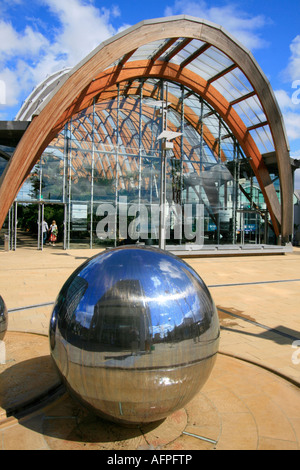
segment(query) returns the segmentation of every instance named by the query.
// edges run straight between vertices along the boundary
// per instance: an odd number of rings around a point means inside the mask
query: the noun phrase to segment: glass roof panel
[[[72,136],[70,142],[74,164],[79,153],[87,158],[86,164],[87,168],[91,163],[93,149],[95,156],[101,156],[101,161],[105,168],[109,165],[108,159],[118,155],[125,160],[120,160],[120,172],[129,170],[128,164],[130,157],[130,168],[136,162],[135,157],[152,155],[157,157],[160,147],[157,137],[162,131],[162,122],[160,110],[161,81],[157,79],[152,79],[145,82],[135,80],[133,86],[138,89],[143,82],[142,95],[125,95],[127,90],[130,94],[133,88],[124,83],[120,88],[124,94],[119,97],[120,109],[117,109],[118,97],[97,103],[95,107],[96,115],[92,115],[93,107],[89,108],[86,113],[81,113],[78,120],[72,121]],[[196,165],[201,166],[203,170],[220,163],[225,164],[235,158],[237,148],[236,141],[227,125],[220,119],[215,110],[200,97],[180,84],[164,82],[164,90],[168,92],[168,100],[170,104],[167,111],[166,120],[168,130],[183,132],[183,137],[178,139],[174,148],[174,154],[176,159],[183,153],[185,160],[185,166],[188,171],[195,171]],[[233,106],[248,127],[265,121],[263,110],[257,97],[253,96]],[[250,131],[252,136],[261,152],[266,153],[273,150],[270,130],[267,125]],[[78,174],[84,171],[83,167],[74,167]],[[184,120],[182,120],[182,109],[184,110]],[[95,124],[94,133],[92,131],[93,122]],[[241,79],[237,82],[245,85]],[[142,105],[139,96],[143,96]],[[155,95],[151,94],[155,87]],[[157,96],[158,101],[152,97]],[[184,100],[182,108],[182,96]]]
[[[183,44],[186,38],[178,38],[174,44],[166,51],[161,55],[159,59],[162,60],[168,60],[168,57],[173,54],[175,50]]]
[[[155,53],[157,51],[170,39],[165,39],[163,40],[159,40],[149,43],[148,43],[141,47],[136,50],[133,55],[129,58],[128,62],[130,62],[138,60],[149,60]]]
[[[179,50],[175,56],[171,58],[170,62],[179,65],[194,53],[195,53],[197,49],[198,49],[205,44],[203,42],[199,40],[193,40],[187,44],[183,49]],[[177,45],[180,46],[180,44],[184,44],[184,40],[180,40]],[[168,58],[168,54],[167,54],[163,56],[166,61]],[[175,51],[175,47],[171,50]]]
[[[140,60],[148,60],[155,56],[156,53],[164,48],[170,40],[170,46],[159,56],[158,60],[170,60],[170,62],[180,65],[193,54],[200,50],[206,43],[196,39],[189,41],[185,38],[181,37],[171,44],[170,38],[154,41],[141,47],[129,58],[129,62]],[[210,46],[186,65],[187,69],[197,74],[206,80],[212,79],[235,64],[227,56],[216,47]],[[216,88],[229,103],[253,92],[253,88],[244,74],[239,68],[235,69],[212,81],[213,88]],[[266,118],[257,95],[235,104],[234,108],[247,127],[250,127],[261,122],[265,122]],[[267,147],[270,151],[274,150],[273,141],[269,130],[258,129],[253,132],[253,137],[256,143],[265,152]],[[194,114],[193,118],[195,121],[195,115],[200,119],[201,111],[201,102],[193,97],[189,97],[185,99],[185,108],[187,108],[187,114]],[[168,88],[173,97],[180,99],[181,95],[181,87],[169,83]],[[211,119],[207,121],[207,125],[212,135],[217,136],[218,132],[216,119]],[[147,81],[154,86],[158,83],[158,80]],[[209,108],[204,106],[203,113],[209,112]]]
[[[263,127],[250,131],[251,134],[259,150],[262,154],[274,151],[274,148],[273,141],[269,126],[263,126]]]
[[[213,85],[229,102],[245,95],[254,90],[253,89],[250,83],[240,69],[236,69],[233,71],[228,73],[222,77],[217,80],[213,82]]]
[[[234,106],[234,108],[244,122],[247,127],[266,121],[266,117],[264,113],[260,103],[257,97],[252,97],[248,99],[243,101],[242,101]]]
[[[192,62],[187,66],[188,69],[193,71],[208,80],[221,72],[225,69],[234,64],[229,58],[215,48],[211,46],[209,49],[202,53]]]

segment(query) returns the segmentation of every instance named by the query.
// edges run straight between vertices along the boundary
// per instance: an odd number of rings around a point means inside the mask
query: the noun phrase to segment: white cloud
[[[251,50],[262,48],[267,46],[268,44],[258,33],[258,29],[262,29],[271,21],[262,15],[251,16],[247,13],[243,11],[234,3],[218,7],[210,6],[205,0],[193,1],[176,0],[174,5],[166,8],[165,13],[168,16],[183,14],[199,17],[223,26],[231,34],[237,39],[246,47]]]
[[[1,70],[0,75],[0,79],[4,93],[0,103],[7,106],[13,106],[17,104],[19,96],[17,91],[19,87],[18,78],[17,74],[7,68]]]
[[[300,144],[300,35],[297,35],[290,45],[291,54],[286,69],[281,72],[281,78],[286,82],[290,83],[290,91],[288,92],[284,90],[277,90],[275,93],[284,118],[288,139],[298,148]],[[290,155],[295,156],[298,150],[292,150]],[[299,172],[298,177],[297,182],[299,179]]]
[[[300,105],[293,98],[295,92],[291,88],[291,92],[289,95],[286,90],[276,90],[275,94],[284,119],[287,135],[289,140],[294,141],[300,139]]]
[[[23,56],[34,57],[38,55],[42,49],[47,48],[49,44],[48,40],[43,35],[38,32],[33,31],[31,27],[27,26],[23,33],[18,33],[13,27],[11,23],[0,20],[0,61],[2,62],[14,56]]]
[[[97,46],[102,42],[116,33],[116,31],[110,22],[113,17],[119,14],[117,10],[112,6],[112,10],[104,9],[99,9],[91,4],[82,2],[82,0],[43,0],[52,13],[56,15],[60,24],[59,24],[57,32],[56,40],[52,45],[50,49],[50,54],[56,54],[58,58],[62,53],[70,66],[75,65]]]
[[[300,114],[295,112],[288,111],[283,114],[285,124],[287,132],[288,138],[291,140],[295,140],[300,139]]]
[[[40,31],[45,31],[45,26],[39,30],[41,23],[35,22],[35,29],[27,25],[23,31],[17,31],[11,22],[5,19],[5,10],[2,11],[0,22],[0,80],[4,80],[6,87],[6,107],[13,106],[20,100],[24,100],[36,85],[54,72],[66,67],[74,66],[102,42],[118,32],[112,24],[114,18],[120,16],[120,10],[112,5],[111,9],[105,8],[100,9],[94,6],[91,1],[79,0],[40,0],[45,9],[53,16],[47,25],[49,35]]]
[[[294,39],[290,45],[290,53],[291,51],[289,62],[287,67],[284,72],[284,77],[289,80],[293,81],[296,80],[300,80],[300,35],[299,35],[294,38]]]
[[[274,92],[279,105],[282,111],[286,110],[287,109],[292,109],[293,107],[293,102],[291,97],[287,92],[286,90],[280,89],[281,90],[277,90]]]

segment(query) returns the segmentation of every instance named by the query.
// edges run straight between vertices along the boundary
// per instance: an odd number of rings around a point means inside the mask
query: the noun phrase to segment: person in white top
[[[45,244],[47,240],[49,228],[47,223],[44,219],[42,225],[43,240],[43,244]]]

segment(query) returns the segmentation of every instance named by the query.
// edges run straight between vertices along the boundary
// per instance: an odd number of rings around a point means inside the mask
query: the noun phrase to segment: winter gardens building
[[[1,122],[0,136],[2,167],[0,190],[0,225],[12,249],[16,248],[16,226],[27,207],[36,209],[35,224],[40,228],[48,207],[55,208],[54,215],[59,224],[61,247],[66,248],[84,246],[93,248],[139,242],[181,251],[264,250],[288,245],[293,232],[293,172],[283,120],[271,86],[252,55],[220,26],[193,17],[181,16],[141,22],[103,43],[73,69],[66,69],[49,77],[33,91],[23,105],[14,122]],[[38,247],[43,248],[39,229],[37,238]]]

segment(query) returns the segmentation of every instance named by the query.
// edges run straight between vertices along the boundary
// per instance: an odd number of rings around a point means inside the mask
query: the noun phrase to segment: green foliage
[[[26,231],[32,234],[37,235],[38,231],[38,204],[18,204],[18,228]],[[48,223],[49,227],[53,220],[55,220],[58,227],[58,239],[62,239],[63,233],[64,209],[62,205],[52,204],[50,205],[44,205],[44,220]]]

